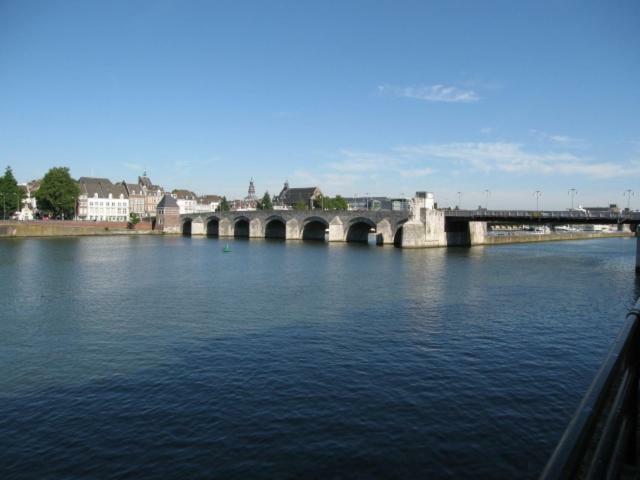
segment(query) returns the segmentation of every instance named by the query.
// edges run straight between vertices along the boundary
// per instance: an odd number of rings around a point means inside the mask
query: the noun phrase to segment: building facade
[[[195,209],[196,213],[217,211],[220,205],[221,197],[217,195],[204,195],[197,198],[197,201]]]
[[[313,209],[313,202],[316,200],[321,198],[322,194],[321,190],[317,187],[294,188],[290,188],[288,181],[285,181],[283,188],[279,194],[274,197],[274,206],[276,205],[281,208],[290,208],[296,205],[300,205],[304,204],[308,209]]]
[[[197,195],[193,192],[188,190],[180,189],[173,189],[171,196],[175,199],[180,210],[180,214],[191,213],[196,212],[197,199]]]
[[[80,189],[80,194],[78,198],[77,217],[82,220],[97,221],[110,221],[119,222],[128,221],[129,217],[129,201],[126,188],[120,183],[114,184],[108,179],[104,178],[82,177],[78,181]]]
[[[181,224],[179,206],[176,199],[171,195],[165,194],[156,207],[156,211],[155,230],[167,233],[180,233],[181,229]]]

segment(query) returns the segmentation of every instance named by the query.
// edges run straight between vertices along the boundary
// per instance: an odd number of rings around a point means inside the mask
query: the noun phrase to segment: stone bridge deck
[[[399,242],[399,232],[408,219],[408,211],[323,211],[319,210],[305,211],[284,211],[273,210],[269,211],[246,211],[212,212],[181,215],[182,234],[209,235],[224,237],[276,238],[292,240],[310,239],[315,240],[366,242],[369,234],[375,232],[379,244],[394,244]]]

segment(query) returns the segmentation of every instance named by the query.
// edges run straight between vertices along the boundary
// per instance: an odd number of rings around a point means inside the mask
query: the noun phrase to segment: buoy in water
[[[227,253],[231,251],[229,247],[228,242],[223,249],[223,252],[226,253]]]

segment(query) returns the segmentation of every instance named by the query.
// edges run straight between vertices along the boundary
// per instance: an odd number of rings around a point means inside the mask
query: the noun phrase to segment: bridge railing
[[[637,456],[636,447],[638,404],[638,353],[640,333],[640,299],[628,314],[622,328],[601,367],[574,415],[545,468],[540,478],[546,480],[573,478],[617,478],[625,465],[635,465]]]
[[[586,220],[601,219],[613,222],[617,222],[621,218],[620,214],[608,212],[558,211],[541,211],[519,210],[446,210],[445,215],[451,217],[478,218],[533,219],[558,220],[568,219],[577,220],[582,219]]]

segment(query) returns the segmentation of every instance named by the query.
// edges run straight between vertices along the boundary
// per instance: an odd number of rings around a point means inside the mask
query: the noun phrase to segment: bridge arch
[[[322,217],[316,216],[312,216],[314,217],[309,217],[304,220],[302,228],[302,239],[304,240],[325,241],[325,233],[329,226],[329,222]]]
[[[217,216],[210,216],[205,220],[206,224],[206,235],[212,237],[218,237],[220,233],[220,218]]]
[[[250,226],[250,219],[245,216],[236,216],[233,221],[233,236],[237,238],[249,238]]]
[[[264,234],[265,238],[284,239],[286,238],[286,226],[287,222],[282,216],[278,215],[272,215],[266,218],[264,223],[265,227],[265,232]]]
[[[192,230],[192,225],[193,219],[189,217],[187,217],[182,219],[181,231],[182,235],[187,236],[191,236]]]
[[[376,225],[370,218],[364,217],[357,217],[351,220],[350,220],[345,236],[345,242],[362,243],[367,243],[368,239],[368,235],[371,230],[376,231]]]

